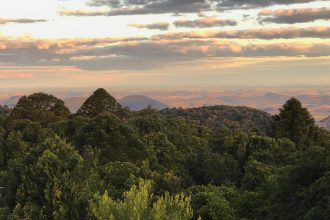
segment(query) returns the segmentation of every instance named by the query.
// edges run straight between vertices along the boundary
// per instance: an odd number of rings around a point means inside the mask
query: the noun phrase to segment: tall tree
[[[65,119],[67,119],[71,114],[68,108],[65,106],[63,101],[59,99],[54,96],[43,93],[35,93],[29,96],[23,96],[18,102],[15,108],[11,112],[9,117],[9,121],[13,122],[19,120],[26,119],[34,122],[38,122],[43,125],[47,125],[47,124]]]
[[[110,112],[114,113],[118,112],[121,108],[121,105],[117,102],[115,98],[110,95],[105,89],[101,88],[99,88],[86,100],[76,114],[89,117],[93,117],[103,112]]]
[[[294,98],[292,98],[286,102],[280,110],[279,114],[274,116],[274,133],[275,137],[286,138],[290,139],[297,144],[305,143],[312,134],[313,130],[315,126],[315,122],[313,118],[307,109],[303,107],[301,102]]]

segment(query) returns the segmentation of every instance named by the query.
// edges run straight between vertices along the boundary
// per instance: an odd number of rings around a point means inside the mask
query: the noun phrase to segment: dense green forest
[[[14,109],[0,108],[0,219],[89,219],[142,220],[146,219],[167,220],[201,219],[205,220],[268,219],[321,219],[330,219],[330,134],[325,130],[316,126],[314,120],[306,108],[295,98],[288,100],[280,110],[279,114],[272,117],[254,109],[217,106],[186,110],[180,109],[154,110],[150,108],[135,112],[120,106],[116,100],[103,89],[98,89],[86,100],[77,113],[71,114],[63,101],[51,95],[40,93],[22,97]]]

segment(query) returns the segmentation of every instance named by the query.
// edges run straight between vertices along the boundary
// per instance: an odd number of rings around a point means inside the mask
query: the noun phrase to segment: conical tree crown
[[[276,137],[282,138],[286,138],[290,139],[296,143],[305,143],[308,139],[312,133],[313,129],[315,126],[315,122],[313,118],[307,109],[303,107],[301,102],[294,98],[292,98],[286,102],[280,110],[279,114],[274,116],[274,132]]]
[[[103,112],[109,112],[116,113],[121,107],[114,97],[111,96],[105,89],[101,88],[99,88],[86,100],[76,114],[89,117],[93,117]]]

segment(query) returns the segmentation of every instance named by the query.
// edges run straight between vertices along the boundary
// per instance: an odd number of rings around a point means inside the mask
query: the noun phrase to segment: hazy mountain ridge
[[[161,110],[169,107],[169,106],[154,99],[150,98],[146,96],[140,95],[129,95],[118,100],[119,103],[124,107],[128,107],[130,110],[137,111],[144,109],[150,106],[151,107],[158,110]]]
[[[188,91],[180,90],[174,91],[176,90],[144,90],[138,91],[139,95],[147,97],[148,101],[144,101],[140,98],[140,103],[136,103],[137,98],[129,98],[129,102],[136,102],[134,103],[127,103],[124,98],[135,92],[133,91],[124,91],[116,90],[112,92],[116,98],[120,97],[124,97],[123,106],[129,106],[133,104],[139,108],[133,107],[132,110],[136,109],[138,110],[149,105],[153,106],[157,109],[163,109],[164,105],[173,107],[192,108],[203,106],[223,105],[236,106],[245,106],[265,111],[271,114],[277,114],[278,110],[282,103],[292,97],[296,97],[297,99],[301,100],[305,107],[307,107],[317,121],[319,121],[330,115],[330,92],[312,91],[305,92],[301,91],[290,92],[277,90],[270,92],[272,90],[262,90],[261,92],[257,90],[238,90],[224,91],[219,89],[220,90],[194,90]],[[84,90],[78,90],[75,92],[58,90],[58,96],[61,97],[72,112],[76,112],[78,109],[86,99],[86,94],[89,94]],[[7,105],[12,108],[14,107],[20,97],[27,92],[19,92],[18,94],[12,93],[2,93],[0,97],[0,105]],[[55,90],[50,92],[57,94]],[[141,103],[145,103],[140,107]]]
[[[318,124],[323,127],[329,130],[330,130],[330,116],[328,116],[328,117],[320,121]]]
[[[0,104],[3,105],[5,105],[11,108],[15,107],[18,101],[22,96],[11,96],[9,97],[8,97],[2,100],[0,100]]]
[[[72,98],[68,98],[64,99],[65,105],[69,108],[72,113],[74,113],[78,111],[78,110],[82,105],[86,99],[86,97],[70,97]]]

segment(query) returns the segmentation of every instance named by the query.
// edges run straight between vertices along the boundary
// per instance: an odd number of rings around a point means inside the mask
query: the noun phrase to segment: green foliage
[[[276,175],[275,172],[274,168],[263,163],[255,160],[251,160],[246,164],[245,169],[245,174],[242,180],[242,187],[245,189],[250,190],[254,190],[259,187],[266,188],[272,181],[272,177]]]
[[[312,137],[315,124],[314,120],[306,108],[303,108],[301,102],[294,97],[286,102],[280,110],[279,114],[274,116],[274,131],[275,137],[287,138],[298,144],[308,143]]]
[[[69,145],[59,139],[59,138],[55,137],[45,141],[35,148],[29,150],[21,159],[10,161],[4,180],[4,194],[3,198],[11,202],[7,204],[13,206],[12,219],[20,219],[24,218],[35,219],[53,218],[58,219],[68,218],[79,219],[84,216],[85,210],[79,208],[82,204],[88,202],[83,200],[84,187],[83,182],[83,160],[79,154]]]
[[[128,162],[111,162],[101,167],[100,172],[100,176],[104,185],[105,189],[107,189],[110,194],[111,198],[121,198],[122,194],[129,189],[135,178],[133,177],[138,177],[140,174],[140,168],[135,165],[134,163]]]
[[[184,159],[183,158],[180,151],[177,150],[175,145],[172,144],[164,133],[159,132],[157,133],[152,133],[145,136],[144,140],[145,142],[148,146],[150,154],[148,158],[151,159],[152,164],[156,167],[154,168],[162,169],[166,169],[177,170],[180,162]]]
[[[190,206],[190,198],[180,194],[172,196],[167,193],[163,196],[159,198],[155,198],[151,192],[152,190],[152,186],[151,182],[140,179],[138,185],[133,185],[130,190],[124,193],[122,201],[115,201],[109,197],[107,191],[102,195],[96,194],[94,199],[90,201],[90,215],[95,218],[102,220],[106,219],[121,220],[173,220],[177,220],[192,219],[192,210]]]
[[[131,118],[131,123],[138,129],[141,135],[142,136],[151,133],[164,131],[166,128],[166,121],[164,117],[157,111],[153,109],[149,108],[136,112],[134,112],[134,115],[132,119]]]
[[[1,106],[0,104],[0,119],[6,118],[9,114],[10,114],[11,110],[8,106],[4,105],[6,106]]]
[[[77,112],[77,115],[91,117],[97,116],[99,114],[105,112],[110,112],[115,113],[120,110],[121,107],[114,97],[111,96],[105,89],[99,88],[85,101],[81,107]]]
[[[231,129],[240,129],[246,132],[252,132],[257,130],[268,135],[271,131],[271,126],[272,120],[270,115],[264,112],[254,109],[246,107],[217,106],[205,106],[203,107],[187,109],[177,108],[171,109],[167,109],[160,111],[166,116],[171,117],[183,117],[193,121],[197,124],[203,126],[210,128],[213,130],[217,130],[226,128]]]
[[[283,168],[282,172],[280,174],[272,192],[268,199],[269,206],[266,206],[267,214],[267,218],[272,219],[304,219],[307,215],[311,214],[309,209],[321,209],[322,205],[328,205],[324,202],[329,195],[327,192],[327,188],[323,188],[325,194],[318,194],[320,196],[314,200],[310,199],[315,191],[317,195],[318,186],[322,187],[322,183],[327,180],[330,167],[329,158],[329,153],[328,149],[317,147],[313,147],[297,153],[293,156],[294,163]]]
[[[258,193],[245,191],[241,191],[234,187],[222,186],[218,187],[209,185],[207,186],[196,186],[191,188],[193,194],[192,199],[192,206],[194,211],[195,219],[197,219],[199,215],[205,220],[211,220],[244,219],[256,219],[258,216],[258,209],[262,204],[262,197]]]
[[[104,113],[100,114],[86,123],[79,131],[77,135],[74,139],[77,146],[79,150],[83,153],[91,147],[95,152],[99,154],[99,160],[101,164],[105,164],[109,162],[118,161],[135,161],[144,160],[146,151],[145,146],[140,140],[136,131],[126,123],[113,114],[109,112]]]
[[[33,122],[38,122],[44,126],[50,123],[58,121],[67,119],[70,115],[69,109],[65,106],[63,101],[53,96],[42,93],[36,93],[29,96],[23,96],[18,102],[15,108],[11,112],[9,118],[9,127],[15,127],[15,121],[25,119],[30,120]]]
[[[328,219],[330,215],[330,133],[323,129],[316,127],[309,113],[298,100],[292,99],[285,104],[278,115],[272,119],[268,114],[255,110],[243,107],[214,106],[183,110],[177,109],[158,111],[149,108],[135,113],[121,107],[105,90],[99,89],[86,101],[77,114],[71,115],[61,100],[49,95],[38,93],[21,99],[15,109],[0,108],[0,219],[151,219],[167,220],[178,219],[251,219]],[[272,122],[275,130],[270,137]]]
[[[203,158],[202,167],[203,179],[203,183],[205,184],[210,183],[218,185],[223,184],[234,183],[239,180],[240,174],[241,176],[238,161],[234,159],[232,155],[228,154],[206,154],[201,158]]]
[[[0,126],[0,167],[3,167],[6,163],[8,156],[7,157],[7,152],[5,138],[5,131],[4,127]]]

